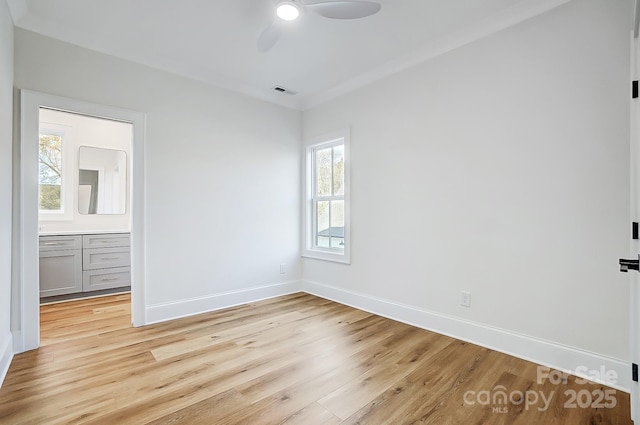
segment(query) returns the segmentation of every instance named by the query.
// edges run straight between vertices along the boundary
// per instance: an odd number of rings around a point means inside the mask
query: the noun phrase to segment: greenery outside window
[[[58,134],[40,134],[39,141],[39,207],[40,211],[51,212],[64,212],[64,205],[62,201],[63,191],[62,158],[62,136]]]
[[[41,125],[39,132],[38,165],[39,169],[38,202],[39,216],[41,220],[48,221],[71,220],[73,216],[74,196],[74,186],[76,182],[74,175],[77,168],[74,164],[75,157],[74,153],[75,135],[71,127],[46,122]]]

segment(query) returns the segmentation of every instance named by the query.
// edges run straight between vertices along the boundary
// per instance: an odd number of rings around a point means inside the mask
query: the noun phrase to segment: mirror
[[[124,214],[126,210],[127,196],[127,157],[126,152],[119,150],[81,146],[78,152],[79,175],[78,196],[78,213],[83,214]]]

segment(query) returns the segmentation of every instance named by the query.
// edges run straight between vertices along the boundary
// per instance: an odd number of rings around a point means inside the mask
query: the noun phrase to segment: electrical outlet
[[[470,304],[471,293],[467,291],[461,291],[461,303],[460,301],[461,306],[468,307],[472,306]]]
[[[284,264],[280,264],[280,274],[285,274],[286,272],[286,265]]]

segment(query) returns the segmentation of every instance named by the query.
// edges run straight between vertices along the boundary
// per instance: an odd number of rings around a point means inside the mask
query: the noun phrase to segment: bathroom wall
[[[62,212],[54,212],[40,211],[39,231],[41,235],[72,233],[115,232],[130,232],[130,177],[132,124],[41,108],[40,113],[40,134],[50,133],[62,135],[63,154],[62,161],[62,172],[64,208]],[[125,192],[118,197],[124,206],[124,214],[80,214],[79,206],[78,176],[79,152],[81,147],[93,147],[109,149],[113,152],[125,152],[125,164],[121,173],[124,180]],[[92,163],[84,163],[83,168],[97,168],[95,161]],[[100,196],[110,187],[101,185]],[[87,157],[87,150],[82,154]],[[101,179],[106,183],[108,178]]]

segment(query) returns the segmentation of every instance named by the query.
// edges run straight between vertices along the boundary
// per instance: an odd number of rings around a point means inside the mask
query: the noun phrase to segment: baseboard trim
[[[1,341],[0,352],[0,387],[1,387],[7,374],[14,355],[13,348],[13,338],[11,334],[7,334]]]
[[[244,304],[293,293],[300,292],[300,281],[292,281],[276,284],[260,286],[195,298],[182,300],[174,302],[147,306],[146,311],[146,324],[152,324],[218,310]]]
[[[548,367],[575,375],[577,371],[591,376],[591,380],[628,393],[631,385],[631,366],[624,361],[564,345],[461,319],[421,309],[411,306],[315,282],[305,280],[300,284],[304,292],[421,328],[488,348]],[[604,371],[609,373],[614,372],[618,379],[607,381],[606,375],[600,380],[588,371]]]

